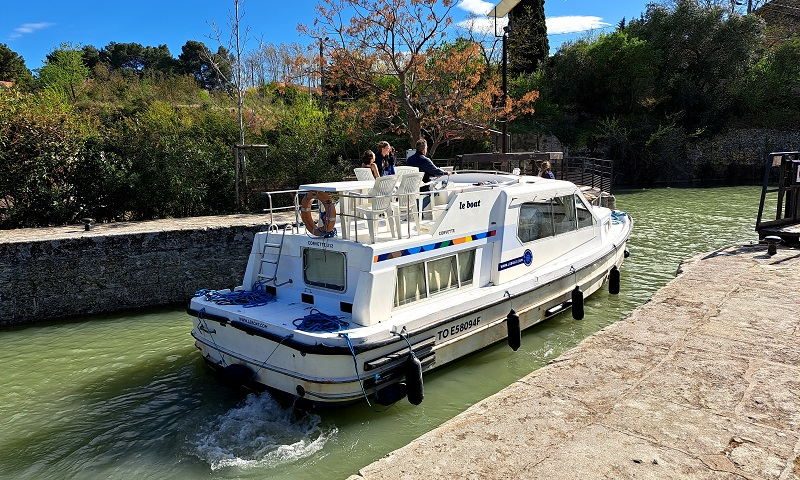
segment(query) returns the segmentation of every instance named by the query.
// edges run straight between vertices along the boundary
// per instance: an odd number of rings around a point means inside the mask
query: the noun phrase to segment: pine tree
[[[549,52],[549,46],[544,8],[544,0],[522,0],[510,13],[509,17],[510,31],[508,41],[508,50],[509,72],[513,75],[523,73],[531,73],[537,70],[540,64],[548,58]]]

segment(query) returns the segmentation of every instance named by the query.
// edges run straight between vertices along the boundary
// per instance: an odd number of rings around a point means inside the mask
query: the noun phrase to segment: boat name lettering
[[[437,332],[437,340],[445,339],[452,335],[456,335],[467,331],[474,327],[478,326],[481,320],[481,316],[475,318],[468,321],[463,322],[444,329]]]
[[[447,230],[439,231],[437,235],[442,236],[454,233],[457,231],[454,229],[451,229]]]
[[[240,322],[265,329],[268,329],[268,325],[265,324],[261,322],[248,318],[242,317],[237,318]]]
[[[308,245],[317,247],[326,248],[334,248],[335,245],[332,243],[323,242],[319,241],[309,240]]]
[[[473,202],[474,201],[459,202],[460,209],[464,209],[479,208],[482,200],[478,200]]]

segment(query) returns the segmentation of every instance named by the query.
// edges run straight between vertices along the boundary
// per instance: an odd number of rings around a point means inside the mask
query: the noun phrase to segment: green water
[[[267,394],[245,397],[222,386],[205,368],[189,334],[191,322],[181,310],[93,318],[80,322],[0,332],[0,478],[19,479],[107,478],[122,479],[266,478],[299,479],[345,478],[363,466],[419,436],[537,368],[601,328],[620,319],[651,296],[653,292],[674,277],[679,261],[696,253],[755,238],[752,228],[757,208],[759,189],[748,187],[710,189],[663,189],[619,193],[618,207],[631,213],[636,225],[629,247],[632,253],[623,270],[622,294],[615,297],[601,291],[587,301],[585,321],[574,321],[568,312],[524,333],[522,349],[515,353],[501,344],[425,376],[425,402],[417,408],[403,401],[392,407],[372,410],[365,405],[301,414],[274,402]]]

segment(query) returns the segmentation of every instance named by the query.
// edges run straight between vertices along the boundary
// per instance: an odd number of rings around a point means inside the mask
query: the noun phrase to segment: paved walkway
[[[698,479],[800,479],[800,250],[782,250],[770,259],[761,248],[742,248],[696,258],[683,265],[683,273],[627,318],[604,329],[554,361],[400,449],[361,470],[353,479],[516,478],[541,479],[655,478]]]
[[[176,218],[147,221],[106,223],[95,225],[91,231],[85,231],[82,225],[75,225],[59,227],[30,228],[9,230],[0,230],[0,244],[60,240],[91,237],[103,237],[111,235],[123,235],[188,230],[201,230],[213,228],[222,228],[242,226],[267,225],[270,221],[270,215],[248,214],[238,214],[234,215],[204,216],[198,217]],[[294,213],[281,212],[274,215],[275,223],[291,223],[295,221]]]

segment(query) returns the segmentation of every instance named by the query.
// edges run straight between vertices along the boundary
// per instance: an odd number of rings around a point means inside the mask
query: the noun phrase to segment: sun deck
[[[475,171],[453,174],[444,182],[431,182],[431,191],[425,192],[397,193],[397,186],[403,180],[399,177],[393,193],[380,196],[371,190],[375,183],[368,181],[351,181],[319,183],[303,185],[297,190],[264,193],[268,200],[266,213],[270,215],[271,223],[294,234],[306,234],[301,216],[303,211],[303,197],[311,192],[326,192],[335,203],[336,214],[335,231],[319,238],[333,242],[347,241],[365,245],[373,245],[379,252],[396,247],[424,244],[425,240],[452,233],[455,229],[453,223],[463,223],[464,219],[474,224],[476,219],[461,217],[462,222],[452,222],[459,213],[468,214],[469,207],[500,188],[523,184],[541,184],[543,189],[552,188],[555,183],[571,184],[557,180],[550,180],[532,176],[518,176],[504,173]],[[322,212],[323,206],[315,199],[309,207],[314,212]],[[280,203],[287,204],[290,197],[292,206],[274,206]],[[320,220],[314,219],[317,224],[321,224]],[[370,225],[374,231],[370,235]]]

